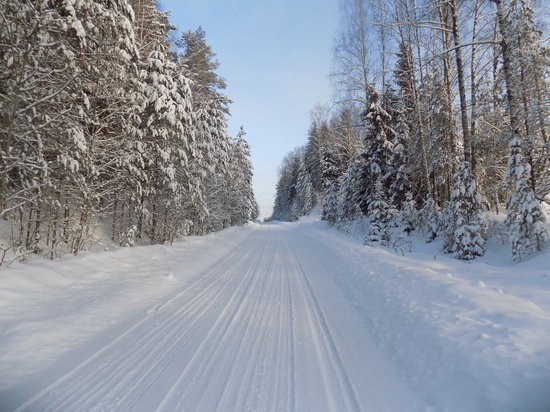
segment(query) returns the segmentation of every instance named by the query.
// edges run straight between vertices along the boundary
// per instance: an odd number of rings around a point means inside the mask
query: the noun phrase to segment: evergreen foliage
[[[482,208],[480,195],[477,195],[475,182],[471,174],[470,167],[470,163],[464,161],[459,164],[451,194],[451,199],[447,207],[445,227],[446,231],[446,241],[445,246],[448,252],[453,253],[456,258],[466,260],[471,260],[478,256],[482,256],[484,252],[484,245],[485,241],[481,234],[484,232],[484,223],[481,214]]]

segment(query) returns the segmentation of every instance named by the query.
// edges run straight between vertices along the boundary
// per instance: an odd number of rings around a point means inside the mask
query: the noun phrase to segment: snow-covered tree
[[[412,186],[410,178],[410,168],[408,164],[407,152],[410,137],[409,132],[409,126],[404,112],[401,110],[397,112],[396,124],[394,128],[395,132],[393,136],[392,147],[392,151],[385,177],[384,178],[388,183],[388,194],[391,204],[398,209],[402,209],[402,205],[407,199],[407,194],[411,194]]]
[[[279,176],[276,188],[276,194],[273,212],[272,219],[286,221],[292,221],[297,219],[298,215],[298,211],[296,207],[297,197],[297,185],[299,173],[300,161],[300,149],[295,149],[284,158],[279,170]]]
[[[435,201],[442,204],[450,199],[453,181],[453,174],[456,168],[458,161],[457,127],[453,107],[450,101],[455,96],[448,96],[449,92],[447,88],[444,75],[441,74],[441,70],[437,65],[433,65],[429,73],[424,77],[424,81],[419,90],[421,100],[423,104],[423,119],[428,136],[426,143],[427,150],[426,159],[428,167],[427,171],[430,178],[431,194]]]
[[[334,182],[326,193],[322,206],[322,213],[323,219],[339,226],[344,226],[348,223],[362,216],[359,206],[359,201],[363,184],[365,170],[361,154],[352,159],[345,173]]]
[[[172,28],[165,13],[158,10],[154,0],[31,1],[7,0],[0,3],[0,217],[11,224],[13,237],[1,240],[3,249],[11,248],[14,256],[46,250],[52,258],[63,252],[77,253],[92,242],[96,226],[111,227],[111,240],[130,246],[140,237],[156,243],[171,241],[177,236],[214,230],[233,224],[229,204],[244,202],[247,216],[253,216],[257,209],[252,195],[250,163],[242,160],[248,156],[242,136],[233,149],[227,131],[228,99],[219,92],[225,83],[213,71],[217,66],[200,30],[190,37],[198,46],[187,47],[183,56],[173,52],[167,34]],[[235,148],[235,164],[248,164],[240,171],[247,188],[231,194],[225,182],[231,181],[230,152]]]
[[[389,113],[377,103],[378,95],[373,89],[371,105],[368,110],[364,115],[365,131],[365,143],[366,147],[362,153],[360,159],[362,160],[364,169],[363,174],[360,178],[362,185],[358,189],[356,196],[359,200],[359,206],[365,215],[370,216],[370,205],[374,200],[374,191],[380,191],[377,195],[386,200],[388,191],[388,183],[386,179],[392,154],[393,147],[392,143],[394,132],[391,128],[391,117]],[[375,188],[379,182],[379,187]]]
[[[426,234],[428,242],[444,234],[446,249],[460,259],[471,259],[483,253],[484,236],[483,209],[493,207],[498,214],[503,199],[507,196],[507,220],[514,257],[518,260],[541,248],[547,237],[540,201],[547,197],[550,189],[550,165],[548,129],[548,50],[544,33],[537,25],[538,16],[528,0],[496,0],[496,19],[492,2],[467,2],[435,0],[413,3],[392,0],[367,8],[368,2],[360,0],[345,0],[341,2],[343,26],[336,45],[335,98],[332,118],[328,111],[317,109],[309,131],[304,160],[322,204],[322,218],[344,228],[354,219],[380,217],[380,201],[396,209],[389,223],[389,229],[406,243],[406,233],[417,226]],[[363,150],[343,150],[345,137],[360,129],[363,137]],[[383,228],[375,221],[371,228],[377,240]],[[387,68],[394,64],[393,83],[389,81]],[[354,120],[353,113],[361,113],[361,121]],[[348,120],[338,119],[338,113],[346,114]],[[390,25],[395,36],[387,36]],[[290,198],[301,198],[300,190]],[[506,155],[506,142],[511,155]]]
[[[189,127],[192,123],[190,112],[190,104],[181,93],[175,65],[169,61],[161,50],[151,52],[142,67],[141,76],[144,86],[145,99],[142,113],[140,115],[142,128],[146,131],[143,136],[143,159],[145,171],[144,196],[142,200],[144,207],[138,230],[143,229],[153,243],[161,243],[172,238],[170,230],[174,225],[169,216],[179,205],[188,194],[188,155],[192,138]]]
[[[183,33],[181,39],[176,42],[176,46],[181,50],[178,60],[184,71],[184,73],[192,82],[192,87],[193,103],[195,107],[206,103],[210,104],[214,101],[219,109],[220,107],[224,112],[228,112],[228,106],[232,101],[220,91],[226,88],[226,81],[215,72],[219,67],[219,63],[216,59],[216,55],[206,41],[206,32],[200,27],[194,31],[190,30]]]
[[[17,195],[20,220],[27,221],[26,249],[37,249],[31,243],[46,243],[53,257],[57,251],[68,250],[76,254],[84,245],[98,217],[109,207],[110,195],[117,181],[117,166],[123,151],[119,142],[129,105],[123,89],[136,54],[132,28],[133,12],[125,0],[106,2],[94,1],[74,3],[46,1],[42,2],[3,2],[1,6],[3,23],[0,36],[6,36],[1,46],[7,68],[4,86],[6,107],[11,109],[1,116],[7,135],[2,140],[10,150],[10,158],[26,167],[15,167],[3,161],[1,185],[3,213],[13,209],[14,205],[8,205],[4,186],[11,186]],[[34,175],[27,184],[28,170]],[[26,198],[32,202],[21,202]]]
[[[485,240],[483,237],[484,227],[484,221],[481,215],[482,208],[481,201],[481,197],[477,194],[476,189],[475,182],[471,175],[470,166],[468,162],[464,161],[459,164],[455,178],[450,200],[447,209],[445,226],[447,231],[445,246],[447,251],[453,253],[456,258],[466,260],[471,260],[478,256],[483,256]]]
[[[216,60],[216,55],[206,41],[206,33],[199,27],[196,31],[185,31],[176,43],[178,50],[177,63],[181,72],[191,80],[192,105],[195,115],[195,128],[196,156],[191,168],[195,181],[200,181],[201,199],[193,213],[196,216],[192,231],[198,234],[221,229],[232,224],[232,214],[235,209],[232,205],[237,200],[226,183],[232,180],[232,162],[231,153],[233,146],[227,128],[227,121],[226,117],[229,113],[230,100],[223,92],[226,86],[225,80],[216,73],[220,63]],[[250,203],[251,186],[247,191],[248,197],[245,203]],[[241,222],[244,217],[236,219]],[[245,151],[249,149],[239,148]]]
[[[396,210],[385,200],[383,185],[381,181],[377,181],[372,196],[372,201],[370,202],[369,213],[369,227],[367,235],[364,241],[365,244],[372,245],[389,246],[391,235],[389,224],[396,212]]]
[[[232,148],[230,154],[230,169],[227,175],[229,179],[226,183],[229,190],[229,201],[231,220],[231,225],[242,225],[254,219],[256,205],[252,188],[252,164],[250,160],[250,149],[248,143],[244,138],[245,134],[244,128],[241,126],[236,138],[232,143]]]
[[[517,2],[509,2],[502,0],[494,0],[497,6],[497,20],[502,40],[501,45],[503,61],[503,69],[506,85],[508,112],[510,119],[510,136],[509,143],[510,153],[508,164],[507,181],[510,187],[511,193],[507,200],[507,224],[509,228],[512,247],[512,253],[515,260],[520,260],[534,251],[540,251],[547,235],[542,224],[545,216],[541,212],[540,202],[536,197],[534,190],[531,165],[528,159],[532,155],[533,143],[532,131],[529,127],[529,117],[525,105],[522,112],[520,97],[526,93],[522,77],[525,68],[516,66],[514,62],[524,62],[522,56],[524,52],[522,40],[530,43],[528,39],[523,38],[522,33],[525,37],[524,25],[529,24],[526,14],[517,11]],[[529,46],[535,47],[534,43]]]
[[[507,179],[512,191],[506,203],[507,211],[506,223],[510,234],[510,242],[512,246],[512,255],[514,260],[520,261],[534,252],[542,250],[542,246],[548,235],[544,227],[545,218],[541,208],[540,202],[536,197],[533,188],[529,185],[530,169],[530,165],[523,160],[521,149],[517,139],[510,140],[510,149],[511,153],[508,166]]]
[[[439,234],[441,214],[440,210],[436,203],[432,197],[428,197],[424,202],[424,203],[418,214],[419,222],[421,228],[425,234],[428,242],[432,242]]]
[[[229,226],[231,221],[228,205],[231,194],[225,183],[231,178],[229,172],[231,143],[224,112],[213,102],[203,109],[205,113],[204,117],[205,121],[199,128],[198,136],[205,151],[202,157],[203,163],[196,166],[204,168],[206,174],[203,180],[202,193],[208,213],[202,225],[201,232],[208,232],[222,229]]]
[[[390,247],[395,250],[404,254],[405,251],[411,251],[411,245],[410,234],[416,227],[418,223],[416,207],[415,203],[412,199],[412,195],[410,193],[406,195],[408,200],[403,203],[401,211],[396,211],[395,215],[392,218],[389,225],[390,237]]]
[[[298,171],[298,179],[296,184],[297,196],[295,210],[296,208],[297,217],[310,214],[316,202],[315,195],[310,175],[307,169],[304,157],[305,155],[305,151],[301,151],[300,160]]]

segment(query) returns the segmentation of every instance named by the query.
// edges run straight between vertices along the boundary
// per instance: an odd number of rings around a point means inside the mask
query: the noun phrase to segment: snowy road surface
[[[417,254],[403,257],[388,250],[365,247],[332,231],[322,222],[312,220],[298,223],[254,224],[199,238],[188,238],[172,246],[137,247],[71,257],[52,262],[36,260],[0,272],[0,412],[9,411],[313,411],[376,411],[550,411],[550,354],[550,291],[546,255],[520,266],[496,266],[482,261],[466,264],[447,257]]]
[[[21,410],[51,411],[98,410],[133,411],[317,411],[402,410],[403,405],[410,405],[410,395],[390,366],[380,359],[368,336],[368,332],[330,283],[326,272],[307,263],[324,252],[322,244],[307,244],[274,225],[253,231],[230,252],[174,295],[149,308],[143,317],[87,359],[82,359],[71,369],[22,405]],[[187,262],[173,261],[175,270]]]

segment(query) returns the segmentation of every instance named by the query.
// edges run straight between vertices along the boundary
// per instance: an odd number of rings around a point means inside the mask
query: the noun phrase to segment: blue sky
[[[279,163],[288,151],[305,142],[309,120],[309,113],[315,104],[329,102],[331,93],[329,78],[332,62],[332,47],[339,20],[338,0],[160,0],[161,9],[172,11],[171,21],[179,31],[195,29],[200,25],[207,32],[207,41],[217,55],[220,65],[219,73],[226,79],[228,86],[226,92],[234,102],[230,109],[232,114],[229,124],[230,134],[235,135],[241,124],[246,128],[247,138],[251,146],[255,177],[254,188],[260,206],[262,218],[271,215]]]

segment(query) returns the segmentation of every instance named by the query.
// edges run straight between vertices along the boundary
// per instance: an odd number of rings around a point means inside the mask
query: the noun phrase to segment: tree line
[[[320,106],[313,111],[307,143],[289,154],[281,165],[273,219],[292,220],[309,212],[313,204],[320,203],[323,218],[340,227],[347,227],[355,220],[367,217],[369,222],[365,243],[389,246],[403,250],[410,247],[409,233],[416,229],[424,234],[428,241],[441,238],[446,251],[461,259],[470,260],[483,254],[486,240],[492,235],[508,238],[515,261],[541,250],[547,235],[542,207],[550,192],[550,142],[548,138],[550,50],[543,26],[529,0],[345,0],[342,4],[342,29],[335,42],[334,101],[330,109]],[[490,217],[489,210],[506,213],[505,222]]]
[[[41,252],[52,257],[68,252],[76,254],[87,247],[99,228],[120,245],[131,246],[137,241],[155,243],[171,242],[180,235],[201,234],[244,223],[257,217],[258,212],[252,189],[252,168],[249,148],[242,129],[236,137],[229,136],[226,123],[231,101],[223,92],[225,81],[215,72],[219,65],[202,29],[184,32],[175,43],[167,40],[173,29],[166,13],[159,10],[154,0],[111,0],[65,1],[3,0],[0,4],[0,234],[1,243],[0,260]]]

